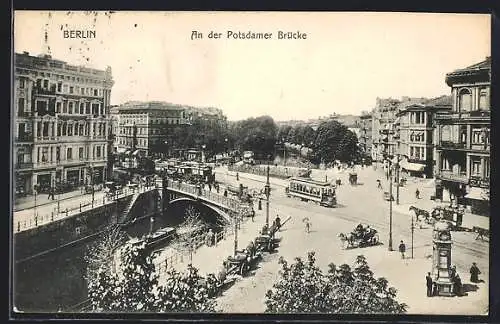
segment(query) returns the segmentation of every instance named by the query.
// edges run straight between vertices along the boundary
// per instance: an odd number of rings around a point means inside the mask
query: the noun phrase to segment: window
[[[73,126],[72,124],[68,124],[67,127],[67,136],[72,136],[73,134]]]
[[[62,82],[58,82],[57,85],[57,91],[60,92],[62,91]]]
[[[81,102],[80,105],[80,114],[82,114],[82,116],[85,112],[85,106],[83,102]]]
[[[42,147],[41,152],[41,162],[48,162],[48,147]]]
[[[49,85],[49,81],[48,80],[44,80],[43,83],[43,88],[48,89]]]
[[[36,104],[37,112],[42,115],[46,114],[47,112],[47,102],[45,101],[37,101]]]
[[[459,111],[470,111],[472,107],[472,95],[470,90],[465,88],[466,89],[461,89],[459,92]]]
[[[101,148],[102,147],[98,146],[96,148],[96,157],[99,158],[101,157]]]
[[[61,113],[61,102],[56,102],[56,113]]]
[[[20,79],[19,83],[19,87],[20,89],[24,89],[25,87],[25,81],[24,79]]]
[[[93,90],[94,96],[98,96],[98,90],[96,89]]]
[[[69,93],[72,94],[74,93],[74,88],[75,87],[71,86],[69,88]]]
[[[85,114],[90,114],[90,102],[88,102],[87,101],[86,106]]]
[[[81,90],[81,95],[84,95],[85,93],[85,89],[83,88],[79,89]]]
[[[18,101],[18,112],[20,113],[24,111],[25,105],[24,98],[19,98]]]
[[[68,93],[68,85],[64,84],[66,85],[63,85],[63,91],[64,93]]]
[[[84,151],[83,147],[80,147],[79,150],[79,158],[81,161],[84,157]]]
[[[489,95],[488,88],[480,88],[479,93],[479,110],[489,110]]]
[[[66,158],[67,160],[71,160],[72,158],[72,148],[67,148],[67,154]]]
[[[480,176],[481,174],[481,163],[480,159],[472,159],[471,162],[471,175],[476,176]]]

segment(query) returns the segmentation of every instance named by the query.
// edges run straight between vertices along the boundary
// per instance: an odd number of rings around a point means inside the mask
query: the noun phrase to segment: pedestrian
[[[380,180],[378,178],[377,180],[377,188],[382,189],[382,185]]]
[[[217,182],[215,185],[216,189],[216,192],[219,193],[220,187],[219,189],[219,185]]]
[[[281,224],[281,220],[278,214],[277,215],[275,219],[275,224],[278,231],[280,230]]]
[[[224,190],[223,196],[226,197],[227,197],[227,194],[228,196],[227,190]]]
[[[438,295],[438,291],[437,284],[436,282],[433,283],[432,292],[432,296],[436,296]]]
[[[453,281],[457,273],[456,268],[456,267],[454,264],[450,270],[450,274],[449,275],[451,280]]]
[[[415,195],[417,199],[420,199],[420,190],[419,192],[418,187],[415,192]]]
[[[399,247],[399,251],[401,254],[402,259],[405,259],[405,255],[406,247],[403,241],[401,239]]]
[[[460,276],[459,276],[457,272],[453,281],[454,285],[454,291],[457,296],[463,296],[462,289],[462,284]]]
[[[432,295],[433,281],[430,273],[429,271],[426,277],[427,295],[427,297],[431,297]]]
[[[251,218],[252,222],[254,222],[255,212],[253,209],[253,207],[251,213]]]
[[[477,266],[476,262],[473,262],[473,263],[470,269],[470,280],[472,283],[476,283],[479,282],[478,275],[481,274],[481,273],[478,267]]]
[[[239,174],[237,171],[236,176],[236,180],[239,181]]]
[[[210,193],[212,189],[212,185],[209,183],[208,185],[209,189]]]

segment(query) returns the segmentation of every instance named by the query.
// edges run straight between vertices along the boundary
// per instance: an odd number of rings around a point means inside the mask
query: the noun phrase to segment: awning
[[[137,155],[139,152],[139,150],[135,150],[132,154],[133,155]]]
[[[117,153],[122,153],[126,152],[126,148],[124,148],[118,147],[117,149]]]
[[[470,199],[481,200],[489,200],[489,196],[485,190],[480,188],[474,187],[470,187],[470,191],[463,197]]]
[[[409,171],[421,172],[424,171],[425,167],[425,165],[424,164],[414,163],[405,162],[401,162],[401,168],[402,168]]]
[[[128,150],[124,152],[126,153],[124,154],[129,155],[131,151],[129,150]]]

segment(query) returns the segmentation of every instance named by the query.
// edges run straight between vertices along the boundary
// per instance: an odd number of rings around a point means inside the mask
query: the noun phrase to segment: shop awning
[[[124,154],[129,155],[131,151],[129,150],[128,150],[124,152],[126,153]]]
[[[135,150],[132,154],[133,155],[137,155],[139,152],[139,150]]]
[[[401,162],[401,168],[402,168],[409,171],[421,172],[424,171],[425,167],[425,165],[424,164],[405,162]]]
[[[471,187],[470,190],[464,197],[469,199],[482,200],[489,200],[489,197],[486,191],[483,189],[475,187]]]
[[[127,151],[126,148],[124,148],[118,147],[117,149],[117,153],[125,153]]]

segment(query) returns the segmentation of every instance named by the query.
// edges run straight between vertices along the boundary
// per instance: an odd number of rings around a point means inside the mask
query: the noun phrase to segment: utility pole
[[[238,247],[238,234],[237,236],[238,230],[238,215],[236,215],[234,219],[235,219],[235,225],[234,229],[235,233],[234,238],[234,255],[236,256],[237,251]]]
[[[393,191],[392,187],[393,183],[392,182],[391,168],[389,165],[389,171],[388,169],[390,182],[389,191],[389,236],[388,249],[389,251],[393,251],[392,240],[392,209]]]
[[[399,205],[399,189],[400,185],[399,176],[399,164],[397,164],[395,165],[396,169],[396,204]]]
[[[412,215],[411,224],[411,257],[413,260],[414,256],[414,219]]]
[[[269,224],[269,202],[270,190],[269,173],[270,169],[268,164],[267,169],[267,178],[265,187],[266,199],[266,225],[268,228]]]

